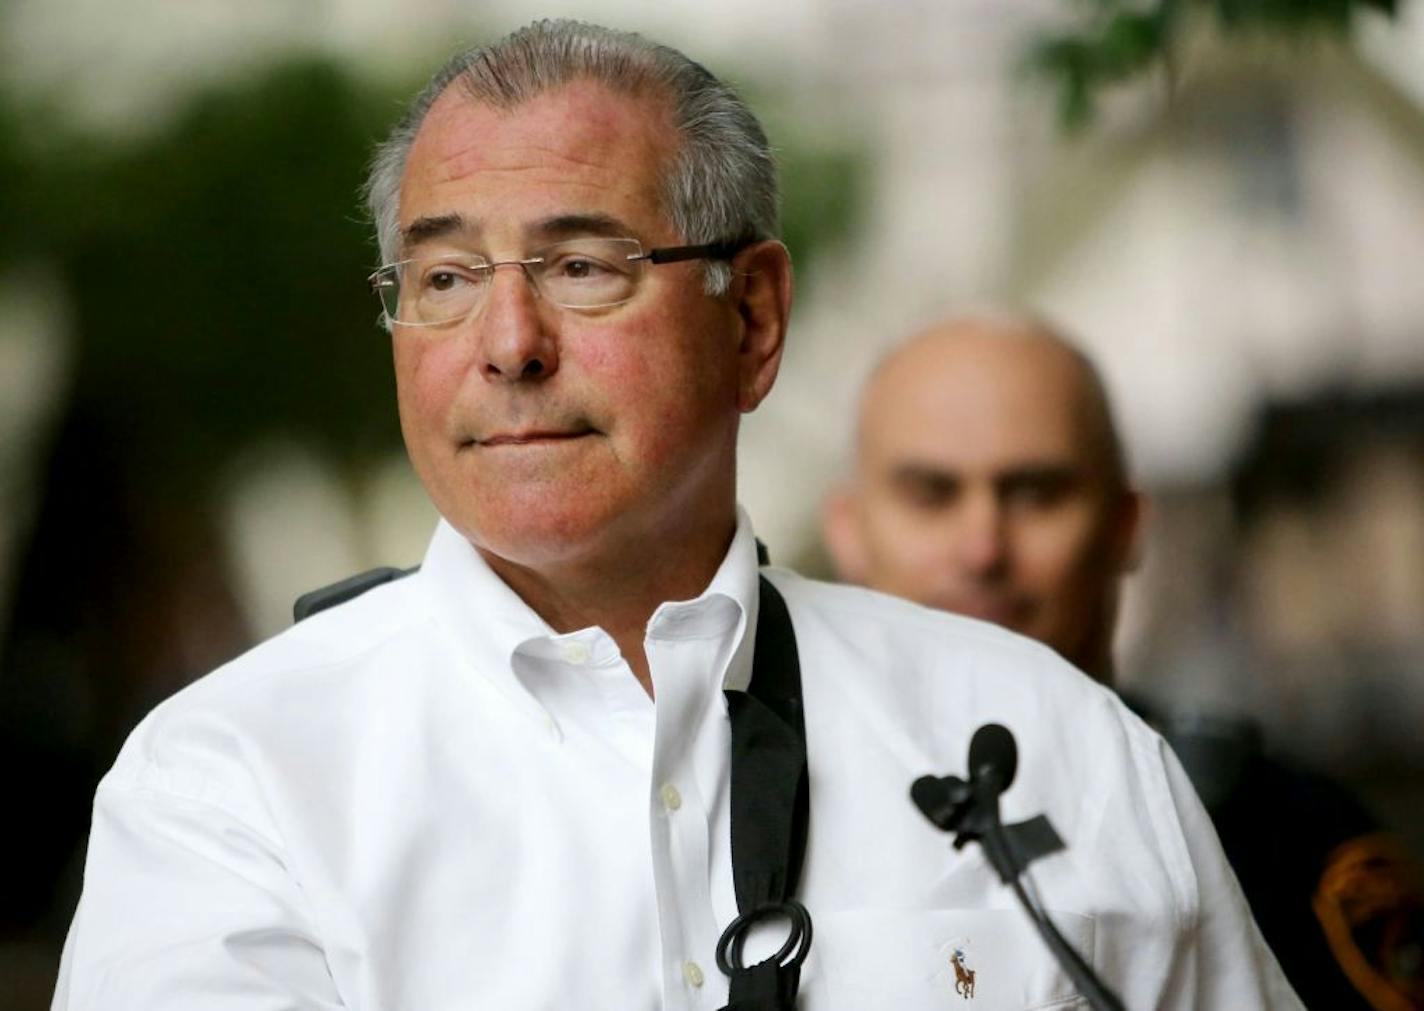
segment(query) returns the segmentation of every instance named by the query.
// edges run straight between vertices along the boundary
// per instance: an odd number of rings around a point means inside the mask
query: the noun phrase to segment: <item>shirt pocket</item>
[[[1074,1011],[1088,1008],[1022,910],[868,909],[815,915],[812,956],[808,963],[805,1011],[940,1011],[962,1006],[967,1011],[1024,1011],[1031,1009]],[[1051,911],[1049,916],[1069,943],[1091,964],[1093,958],[1094,920],[1089,916]]]

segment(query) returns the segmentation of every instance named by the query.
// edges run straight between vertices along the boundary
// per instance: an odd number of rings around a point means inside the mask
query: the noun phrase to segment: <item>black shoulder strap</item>
[[[746,692],[726,691],[731,724],[731,845],[733,874],[739,914],[722,935],[717,952],[718,967],[730,977],[729,1003],[723,1011],[790,1011],[795,1007],[800,968],[811,945],[811,917],[794,896],[804,858],[809,816],[806,748],[799,659],[794,632],[784,598],[764,576],[759,579],[759,611],[751,682]],[[791,923],[790,937],[775,955],[749,968],[743,965],[740,950],[753,923],[780,917]]]
[[[294,621],[299,622],[313,614],[353,599],[376,586],[402,578],[417,571],[419,566],[406,569],[381,567],[362,572],[327,586],[303,594],[293,603]]]

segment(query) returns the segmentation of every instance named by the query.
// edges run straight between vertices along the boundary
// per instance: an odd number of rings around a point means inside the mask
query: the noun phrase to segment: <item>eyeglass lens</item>
[[[589,308],[616,305],[633,297],[643,264],[640,243],[631,239],[584,238],[557,243],[534,251],[525,259],[507,262],[523,268],[541,296],[562,307]],[[463,318],[479,305],[492,283],[494,270],[505,262],[494,264],[476,255],[454,255],[416,258],[392,265],[377,277],[377,287],[389,318],[405,324],[436,324]]]

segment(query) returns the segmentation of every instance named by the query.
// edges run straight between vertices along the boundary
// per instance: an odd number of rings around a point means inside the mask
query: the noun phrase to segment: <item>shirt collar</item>
[[[648,625],[648,638],[655,639],[706,637],[724,634],[729,624],[735,623],[735,644],[722,679],[723,689],[743,691],[750,683],[759,597],[757,545],[750,521],[744,509],[738,506],[736,531],[724,559],[704,592],[690,601],[663,603],[654,613]]]
[[[497,576],[471,544],[443,518],[437,524],[419,573],[430,615],[462,658],[466,659],[479,674],[504,687],[516,687],[509,661],[516,647],[531,638],[553,636],[553,629]]]
[[[431,616],[482,675],[507,684],[517,683],[512,670],[513,654],[531,640],[549,641],[562,638],[493,572],[475,548],[444,519],[439,520],[418,576],[426,591]],[[737,642],[723,679],[723,688],[743,691],[749,683],[758,605],[758,571],[756,541],[746,511],[738,505],[736,530],[727,553],[705,591],[693,600],[661,604],[648,623],[649,638],[684,638],[717,633],[735,620]]]

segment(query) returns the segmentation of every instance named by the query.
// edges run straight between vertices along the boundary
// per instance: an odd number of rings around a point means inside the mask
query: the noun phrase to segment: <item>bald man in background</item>
[[[1128,483],[1123,455],[1098,375],[1081,353],[1032,320],[986,317],[957,319],[926,331],[895,350],[876,370],[862,397],[855,476],[829,497],[824,516],[825,540],[842,578],[938,608],[988,620],[1044,642],[1094,678],[1112,681],[1111,643],[1121,577],[1134,565],[1142,498]]]
[[[933,607],[991,621],[1047,644],[1086,673],[1109,685],[1113,680],[1112,642],[1121,580],[1135,565],[1144,499],[1131,484],[1101,378],[1083,353],[1041,321],[1017,316],[953,318],[895,348],[873,373],[862,396],[853,476],[828,497],[823,516],[825,543],[842,578]],[[1424,977],[1419,958],[1424,928],[1416,862],[1345,792],[1326,779],[1267,757],[1254,724],[1165,718],[1130,700],[1173,743],[1204,800],[1260,926],[1296,991],[1311,1007],[1395,1011],[1424,1007]],[[1202,726],[1230,732],[1226,738],[1204,736]]]

